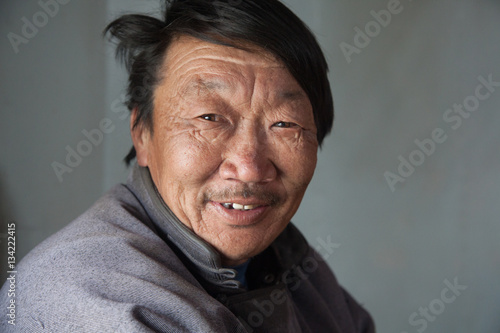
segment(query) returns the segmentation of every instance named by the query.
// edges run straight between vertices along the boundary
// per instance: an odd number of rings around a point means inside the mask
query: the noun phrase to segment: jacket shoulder
[[[16,300],[18,306],[16,330],[66,332],[100,331],[113,332],[150,332],[153,324],[166,329],[174,328],[180,331],[196,330],[203,326],[208,327],[210,332],[214,324],[203,318],[217,318],[218,328],[213,328],[214,332],[224,325],[229,316],[224,308],[217,306],[211,297],[202,290],[199,284],[172,250],[157,234],[142,206],[126,186],[120,185],[108,192],[83,214],[57,233],[50,237],[30,252],[18,265]],[[0,297],[2,305],[8,301],[4,286]],[[197,299],[199,304],[192,304],[192,299]],[[195,322],[189,321],[194,317],[199,319]]]

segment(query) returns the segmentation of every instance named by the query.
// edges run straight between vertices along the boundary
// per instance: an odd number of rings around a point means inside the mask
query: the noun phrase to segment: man
[[[300,20],[277,0],[180,0],[167,2],[164,20],[138,15],[123,16],[109,25],[106,31],[118,40],[117,52],[124,59],[129,71],[128,105],[131,110],[131,134],[134,146],[126,161],[137,159],[127,184],[115,187],[79,218],[33,250],[18,266],[16,327],[1,321],[2,332],[340,332],[375,332],[370,316],[337,282],[326,264],[290,222],[314,173],[318,147],[331,128],[333,120],[333,105],[328,81],[326,61],[314,37]],[[2,308],[8,305],[6,284],[2,290]]]

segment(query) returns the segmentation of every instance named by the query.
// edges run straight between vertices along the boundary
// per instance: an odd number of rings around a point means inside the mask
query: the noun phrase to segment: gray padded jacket
[[[175,217],[161,199],[151,179],[148,169],[135,166],[127,184],[116,186],[80,217],[36,247],[19,263],[15,277],[15,297],[8,297],[9,283],[5,283],[0,293],[0,332],[43,332],[60,333],[87,332],[122,332],[126,333],[159,332],[241,333],[250,332],[316,333],[320,332],[345,333],[356,332],[371,333],[375,331],[370,315],[340,286],[319,253],[312,249],[301,234],[291,223],[269,248],[251,260],[247,273],[248,288],[244,288],[235,278],[236,270],[222,267],[220,257],[213,248],[195,235]],[[5,315],[11,300],[15,300],[15,326],[8,323],[11,319]]]

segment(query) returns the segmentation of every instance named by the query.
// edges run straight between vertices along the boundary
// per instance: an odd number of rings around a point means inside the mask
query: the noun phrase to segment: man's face
[[[257,48],[250,52],[210,43],[184,36],[171,43],[162,71],[162,78],[154,93],[153,134],[140,126],[131,131],[139,165],[149,167],[153,180],[163,199],[177,217],[198,236],[213,246],[222,256],[224,265],[237,265],[262,252],[281,233],[297,210],[315,169],[318,145],[312,107],[307,95],[281,62]]]

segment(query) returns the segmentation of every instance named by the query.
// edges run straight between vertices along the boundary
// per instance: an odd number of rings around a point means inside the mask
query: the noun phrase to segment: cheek
[[[274,154],[277,166],[281,172],[281,176],[286,183],[296,189],[305,189],[311,180],[313,176],[317,161],[317,152],[318,148],[317,141],[313,140],[307,140],[301,139],[290,144],[290,140],[281,140],[276,144]]]
[[[293,184],[298,188],[304,191],[309,184],[313,176],[316,165],[317,156],[316,153],[307,153],[294,156],[285,162],[289,168],[290,178],[293,178]]]
[[[150,168],[153,179],[163,199],[177,217],[186,224],[191,227],[193,222],[199,219],[200,204],[203,198],[203,193],[204,186],[213,175],[218,165],[216,149],[212,148],[193,139],[191,135],[182,132],[159,138],[158,137],[153,154],[154,162]]]
[[[201,140],[192,130],[174,133],[159,140],[155,153],[161,173],[161,177],[164,182],[182,184],[183,187],[188,188],[192,186],[198,186],[211,177],[217,167],[220,163],[220,153],[217,145],[210,144],[205,140]]]

